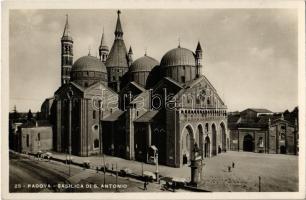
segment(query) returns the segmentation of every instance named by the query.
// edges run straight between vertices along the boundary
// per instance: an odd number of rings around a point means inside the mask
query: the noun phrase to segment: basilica
[[[202,158],[215,156],[230,149],[229,134],[227,130],[227,107],[203,72],[203,51],[199,41],[195,47],[195,52],[179,45],[165,53],[160,61],[151,57],[146,53],[141,57],[134,60],[132,48],[127,49],[124,40],[124,34],[120,16],[122,12],[118,11],[114,34],[114,41],[110,49],[105,41],[103,32],[99,49],[99,57],[88,54],[74,61],[73,48],[74,43],[67,16],[63,34],[61,40],[61,86],[55,91],[53,96],[44,101],[41,108],[42,116],[50,121],[53,126],[53,150],[60,152],[66,152],[70,149],[73,155],[82,156],[88,156],[96,154],[105,154],[149,163],[154,162],[173,167],[181,167],[190,162],[191,153],[195,145],[199,148]]]

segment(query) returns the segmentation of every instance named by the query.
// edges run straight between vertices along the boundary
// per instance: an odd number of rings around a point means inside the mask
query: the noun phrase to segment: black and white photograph
[[[8,157],[2,161],[2,176],[6,167],[6,185],[8,197],[27,195],[68,194],[65,198],[89,198],[88,194],[94,194],[101,198],[139,194],[135,198],[168,198],[176,194],[174,198],[207,198],[211,195],[222,193],[223,200],[234,194],[246,199],[252,195],[276,194],[280,198],[284,194],[297,198],[305,198],[304,152],[305,110],[305,84],[304,48],[304,9],[299,9],[297,5],[304,5],[303,1],[298,1],[292,6],[267,6],[236,8],[231,6],[225,7],[158,8],[122,6],[113,3],[112,7],[94,6],[90,8],[65,6],[36,8],[31,6],[7,8],[7,28],[7,45],[1,49],[5,52],[7,78],[2,78],[2,99],[5,94],[8,100],[2,102],[2,115],[5,119],[2,150]]]

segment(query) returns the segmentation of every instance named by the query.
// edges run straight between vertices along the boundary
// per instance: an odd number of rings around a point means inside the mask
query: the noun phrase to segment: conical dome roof
[[[115,39],[109,54],[107,59],[106,62],[106,66],[109,67],[117,67],[128,68],[128,60],[127,56],[128,56],[126,47],[124,41],[122,37],[123,35],[123,31],[121,26],[120,17],[121,16],[119,16],[121,12],[118,10],[117,14],[118,14],[116,27],[115,32]]]

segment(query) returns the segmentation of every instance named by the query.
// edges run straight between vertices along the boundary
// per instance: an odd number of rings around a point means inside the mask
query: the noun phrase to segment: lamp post
[[[118,192],[118,171],[117,162],[116,165],[116,192]]]
[[[99,109],[98,107],[99,111],[99,143],[100,153],[102,160],[103,167],[104,181],[104,186],[105,184],[105,177],[106,173],[105,158],[103,150],[102,134],[101,114],[102,108],[101,100],[99,100],[98,103]]]
[[[156,151],[156,181],[159,182],[159,171],[158,166],[159,168],[158,163],[158,151]]]
[[[67,93],[68,100],[69,102],[68,123],[69,123],[68,128],[68,152],[69,156],[68,160],[69,164],[69,176],[71,175],[71,171],[70,167],[71,163],[71,149],[72,151],[71,142],[71,129],[72,115],[71,117],[72,113],[72,104],[73,92],[71,88],[70,87]]]

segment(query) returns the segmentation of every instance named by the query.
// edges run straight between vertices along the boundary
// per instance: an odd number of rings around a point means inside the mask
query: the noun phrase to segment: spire
[[[123,33],[121,24],[120,17],[121,12],[119,9],[117,12],[118,18],[117,16],[117,21],[116,25],[115,34],[116,39],[122,39]]]
[[[132,66],[131,65],[133,61],[133,52],[131,46],[130,47],[128,53],[128,66]]]
[[[196,76],[199,77],[202,75],[203,75],[202,62],[202,50],[201,45],[199,40],[198,42],[195,53],[196,61],[197,69]]]
[[[130,46],[128,54],[133,54],[132,47]]]
[[[91,56],[91,47],[89,45],[88,52],[89,50],[88,55],[89,56]]]
[[[66,21],[63,34],[62,38],[67,37],[71,38],[72,40],[70,33],[70,26],[68,20],[68,14],[66,14]]]
[[[196,48],[196,51],[202,51],[201,45],[199,40]]]
[[[181,44],[180,37],[178,37],[178,38],[178,47],[179,49],[181,47],[180,42]]]
[[[145,52],[144,56],[147,56],[147,48],[145,48]]]
[[[103,29],[100,45],[100,49],[104,48],[103,47],[108,49],[108,47],[105,41],[104,30],[104,26]]]

